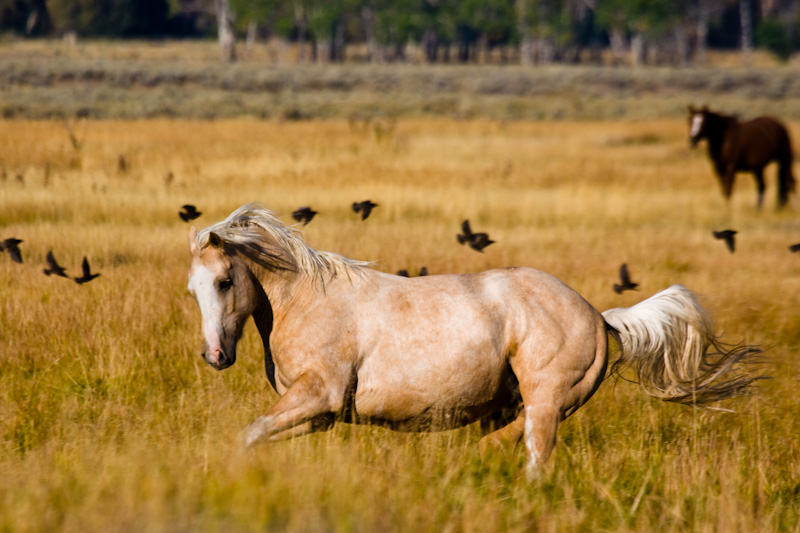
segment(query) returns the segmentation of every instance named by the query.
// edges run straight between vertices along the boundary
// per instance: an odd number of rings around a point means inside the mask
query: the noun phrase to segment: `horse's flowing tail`
[[[637,373],[639,385],[646,394],[663,400],[692,405],[701,405],[748,393],[752,383],[762,377],[748,372],[748,365],[758,361],[761,350],[755,346],[743,345],[731,346],[722,344],[714,332],[712,319],[690,291],[681,285],[674,285],[629,308],[614,308],[601,313],[612,329],[611,334],[617,338],[621,353],[611,370],[617,372],[629,367]]]

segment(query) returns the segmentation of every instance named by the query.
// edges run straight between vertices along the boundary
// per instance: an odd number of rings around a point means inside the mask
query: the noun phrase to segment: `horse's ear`
[[[224,243],[224,242],[221,237],[219,237],[216,233],[212,232],[209,234],[209,238],[208,242],[212,247],[221,249],[223,247]]]
[[[198,249],[196,240],[198,228],[192,225],[189,232],[189,246],[190,252],[192,256],[196,256],[198,253]]]

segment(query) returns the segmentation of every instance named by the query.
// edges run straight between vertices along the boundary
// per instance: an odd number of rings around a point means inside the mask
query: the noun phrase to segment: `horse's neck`
[[[260,279],[256,276],[256,280],[257,304],[252,316],[261,337],[264,352],[265,364],[265,371],[268,379],[273,388],[276,389],[275,366],[272,356],[270,345],[270,336],[273,329],[274,321],[274,312],[272,304],[269,297],[264,288]]]
[[[721,154],[723,144],[727,135],[731,133],[735,127],[736,121],[733,119],[722,117],[718,117],[714,119],[715,123],[710,133],[707,134],[709,155],[715,160],[719,158]]]

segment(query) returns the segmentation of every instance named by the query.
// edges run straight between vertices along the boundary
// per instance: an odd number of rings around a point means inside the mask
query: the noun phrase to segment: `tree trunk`
[[[616,27],[611,30],[609,38],[612,50],[613,60],[615,65],[620,65],[624,63],[624,56],[627,48],[626,44],[625,31],[618,27]]]
[[[636,67],[640,66],[643,64],[645,48],[645,44],[643,36],[639,33],[634,33],[631,39],[631,66]]]
[[[215,7],[217,15],[218,31],[218,35],[222,60],[226,62],[232,62],[236,61],[236,49],[235,36],[233,30],[233,14],[230,8],[230,4],[229,0],[215,0]]]
[[[306,42],[308,30],[308,24],[302,2],[295,0],[294,5],[294,16],[297,29],[297,61],[302,63],[307,60]]]
[[[366,4],[362,6],[361,13],[361,18],[364,31],[367,50],[367,57],[368,61],[373,63],[380,62],[382,59],[375,34],[375,13],[373,7],[370,5]]]
[[[534,44],[530,34],[529,13],[529,0],[517,0],[516,5],[516,16],[519,34],[521,38],[520,45],[520,63],[524,66],[533,65],[535,61],[534,52]]]
[[[707,44],[708,24],[710,13],[710,8],[708,4],[708,0],[699,0],[698,9],[697,26],[696,31],[697,45],[695,59],[696,64],[701,65],[705,65],[707,61]]]
[[[215,7],[217,15],[218,31],[218,35],[222,60],[226,62],[234,62],[236,59],[235,36],[233,30],[233,14],[230,8],[230,4],[229,0],[215,0]]]
[[[686,28],[682,22],[677,24],[674,30],[675,44],[675,51],[676,55],[675,62],[676,66],[684,67],[688,65],[689,51],[689,37]]]
[[[751,55],[753,46],[752,37],[752,16],[750,2],[749,0],[739,0],[741,27],[741,42],[744,66],[749,66],[751,61]]]

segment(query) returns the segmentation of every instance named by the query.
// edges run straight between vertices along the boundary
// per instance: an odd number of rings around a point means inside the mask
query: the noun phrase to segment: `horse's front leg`
[[[329,399],[328,391],[322,379],[314,373],[307,373],[301,375],[287,390],[283,396],[261,416],[243,430],[240,434],[239,440],[243,446],[250,447],[263,440],[278,440],[292,437],[330,427],[329,423],[319,423],[330,419],[327,415],[333,412]]]
[[[723,192],[725,199],[729,200],[732,194],[735,177],[735,167],[736,166],[732,165],[727,166],[722,174],[720,174],[720,179]]]

